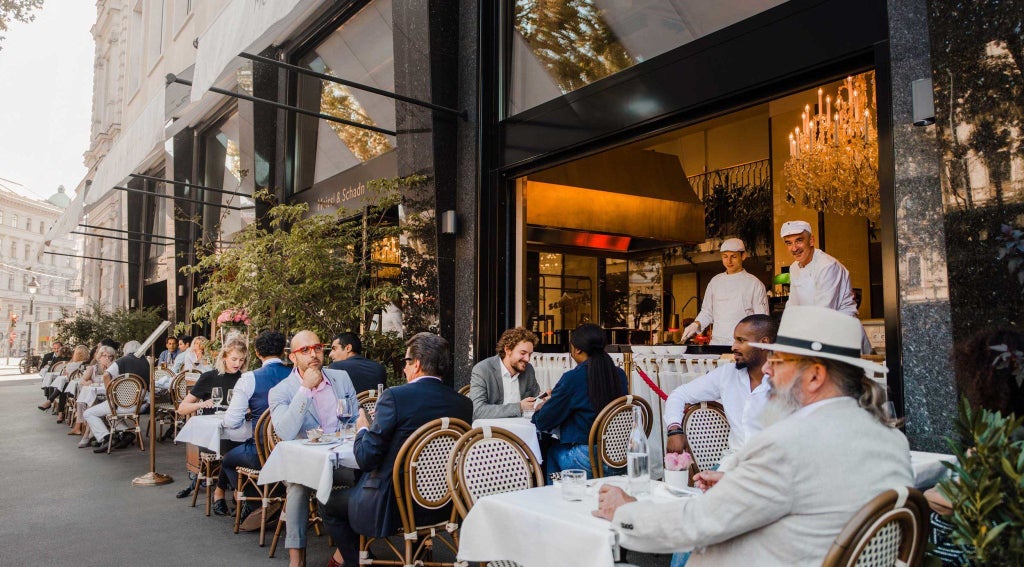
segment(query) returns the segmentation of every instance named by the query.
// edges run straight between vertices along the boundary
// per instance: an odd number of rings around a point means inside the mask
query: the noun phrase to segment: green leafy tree
[[[16,21],[24,23],[28,23],[34,20],[35,16],[34,12],[42,8],[44,0],[0,0],[0,33],[8,31],[10,22]],[[0,42],[5,39],[5,35],[0,35]]]
[[[102,339],[109,338],[123,344],[131,340],[143,341],[160,324],[161,318],[157,308],[128,309],[123,307],[112,310],[105,307],[98,302],[92,302],[86,308],[74,313],[63,309],[61,319],[55,323],[56,338],[66,344],[72,345],[83,344],[90,347],[94,346]]]

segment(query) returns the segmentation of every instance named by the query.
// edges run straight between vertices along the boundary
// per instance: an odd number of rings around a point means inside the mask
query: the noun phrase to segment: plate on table
[[[340,441],[338,439],[331,437],[333,438],[322,438],[316,441],[308,439],[303,440],[302,444],[314,446],[329,445],[338,443]]]
[[[669,495],[680,497],[687,497],[700,495],[704,493],[699,488],[693,487],[674,487],[664,483],[660,485]]]

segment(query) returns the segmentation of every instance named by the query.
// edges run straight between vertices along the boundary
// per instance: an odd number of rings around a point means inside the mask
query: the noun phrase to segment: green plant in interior
[[[942,481],[940,485],[952,504],[954,530],[951,535],[953,543],[965,550],[973,565],[988,566],[1024,565],[1024,449],[1024,441],[1021,437],[1024,417],[1008,416],[982,409],[972,410],[965,399],[961,403],[956,428],[964,443],[949,442],[957,459],[956,463],[947,464],[957,477]]]

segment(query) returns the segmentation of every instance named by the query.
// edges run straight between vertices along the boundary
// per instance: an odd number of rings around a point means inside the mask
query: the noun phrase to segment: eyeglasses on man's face
[[[766,362],[770,368],[774,369],[777,365],[791,362],[795,362],[803,360],[811,360],[805,357],[784,358],[782,357],[775,356],[773,357],[767,357]]]
[[[321,352],[325,349],[323,344],[313,344],[305,346],[296,348],[291,351],[294,354],[308,354],[314,352]]]

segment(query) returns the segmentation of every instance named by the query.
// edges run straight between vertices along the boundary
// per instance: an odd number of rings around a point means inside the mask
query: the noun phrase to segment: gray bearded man
[[[867,373],[885,373],[885,367],[859,358],[862,330],[858,320],[830,309],[810,306],[789,306],[783,316],[775,344],[754,344],[772,352],[763,367],[772,384],[771,397],[763,413],[776,421],[745,442],[727,471],[704,471],[695,477],[705,494],[677,502],[637,502],[617,487],[602,486],[596,516],[609,519],[624,548],[650,552],[696,550],[688,563],[693,567],[709,565],[820,566],[834,538],[862,505],[885,490],[913,485],[908,443],[884,410],[885,392]]]

